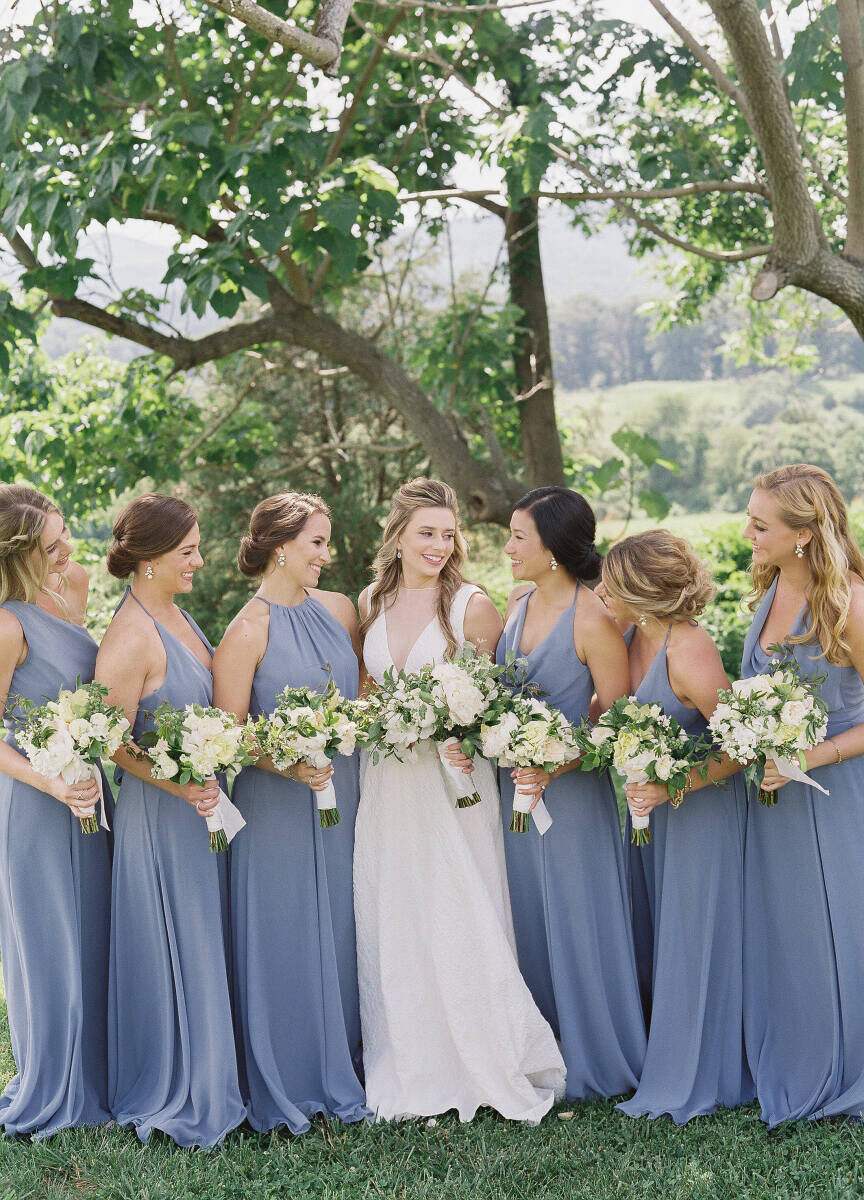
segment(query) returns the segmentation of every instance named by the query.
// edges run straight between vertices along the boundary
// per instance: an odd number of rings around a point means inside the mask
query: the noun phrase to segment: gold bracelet
[[[669,795],[669,801],[673,808],[677,809],[682,803],[687,791],[686,784]]]
[[[843,760],[843,756],[839,746],[832,737],[828,739],[834,749],[836,757],[834,766],[840,764]]]

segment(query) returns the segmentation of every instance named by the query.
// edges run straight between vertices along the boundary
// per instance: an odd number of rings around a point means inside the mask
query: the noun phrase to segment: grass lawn
[[[66,1132],[42,1144],[0,1138],[0,1200],[176,1200],[194,1196],[206,1200],[306,1200],[359,1200],[364,1197],[403,1200],[599,1200],[620,1196],[633,1200],[717,1200],[741,1196],[753,1200],[835,1200],[864,1196],[864,1127],[852,1124],[801,1125],[767,1134],[752,1108],[697,1120],[678,1130],[670,1121],[635,1121],[613,1113],[611,1101],[579,1106],[561,1106],[537,1128],[524,1128],[487,1114],[464,1126],[451,1115],[429,1122],[370,1127],[317,1122],[303,1138],[235,1131],[215,1153],[181,1150],[159,1135],[143,1147],[132,1133],[115,1129]],[[0,992],[0,1087],[14,1073]]]

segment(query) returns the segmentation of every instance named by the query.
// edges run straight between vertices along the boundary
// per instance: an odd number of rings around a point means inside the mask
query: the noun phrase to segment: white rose
[[[599,747],[605,743],[610,738],[614,736],[614,731],[611,727],[599,724],[594,727],[589,736],[592,744]]]
[[[94,713],[90,718],[90,725],[94,736],[99,740],[103,740],[108,736],[112,729],[111,724],[107,716],[102,713]],[[124,723],[126,718],[123,718]],[[126,722],[127,727],[129,722]]]
[[[565,743],[558,738],[554,737],[547,737],[544,743],[543,750],[543,761],[552,764],[562,764],[569,761],[572,757],[569,749]]]
[[[518,726],[518,719],[514,713],[509,712],[504,714],[499,722],[491,726],[487,725],[481,726],[481,743],[485,757],[499,759],[506,751],[510,742],[511,735]]]
[[[783,725],[794,726],[798,726],[805,722],[811,711],[811,706],[806,700],[789,700],[783,706],[779,715],[780,720]]]
[[[669,779],[676,761],[668,754],[661,754],[655,761],[655,772],[658,779],[664,781]]]

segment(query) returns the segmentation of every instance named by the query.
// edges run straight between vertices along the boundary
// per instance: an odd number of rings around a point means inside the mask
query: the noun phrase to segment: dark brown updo
[[[107,567],[112,576],[122,579],[127,578],[141,562],[154,559],[178,547],[197,520],[197,514],[183,499],[163,494],[146,494],[129,502],[118,515],[112,530],[114,540],[108,552]]]
[[[258,577],[263,575],[276,548],[298,536],[310,516],[316,512],[330,519],[330,509],[320,496],[305,493],[285,492],[268,497],[257,505],[250,518],[249,534],[242,538],[238,554],[238,565],[241,572],[248,577]]]

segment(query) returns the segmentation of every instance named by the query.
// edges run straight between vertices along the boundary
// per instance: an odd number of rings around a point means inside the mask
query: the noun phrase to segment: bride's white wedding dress
[[[404,763],[390,757],[366,763],[356,827],[354,881],[361,1020],[368,1106],[382,1119],[428,1116],[456,1108],[462,1121],[471,1120],[479,1106],[490,1106],[507,1118],[537,1123],[564,1091],[565,1069],[553,1032],[537,1008],[518,969],[507,886],[497,783],[490,763],[477,757],[472,778],[482,799],[472,807],[457,810],[435,750],[427,743],[405,755]],[[383,611],[367,633],[363,652],[367,671],[379,682],[392,663]],[[436,618],[419,635],[404,666],[408,671],[444,659],[445,639]],[[477,589],[466,583],[454,599],[450,621],[461,646],[467,601]]]

